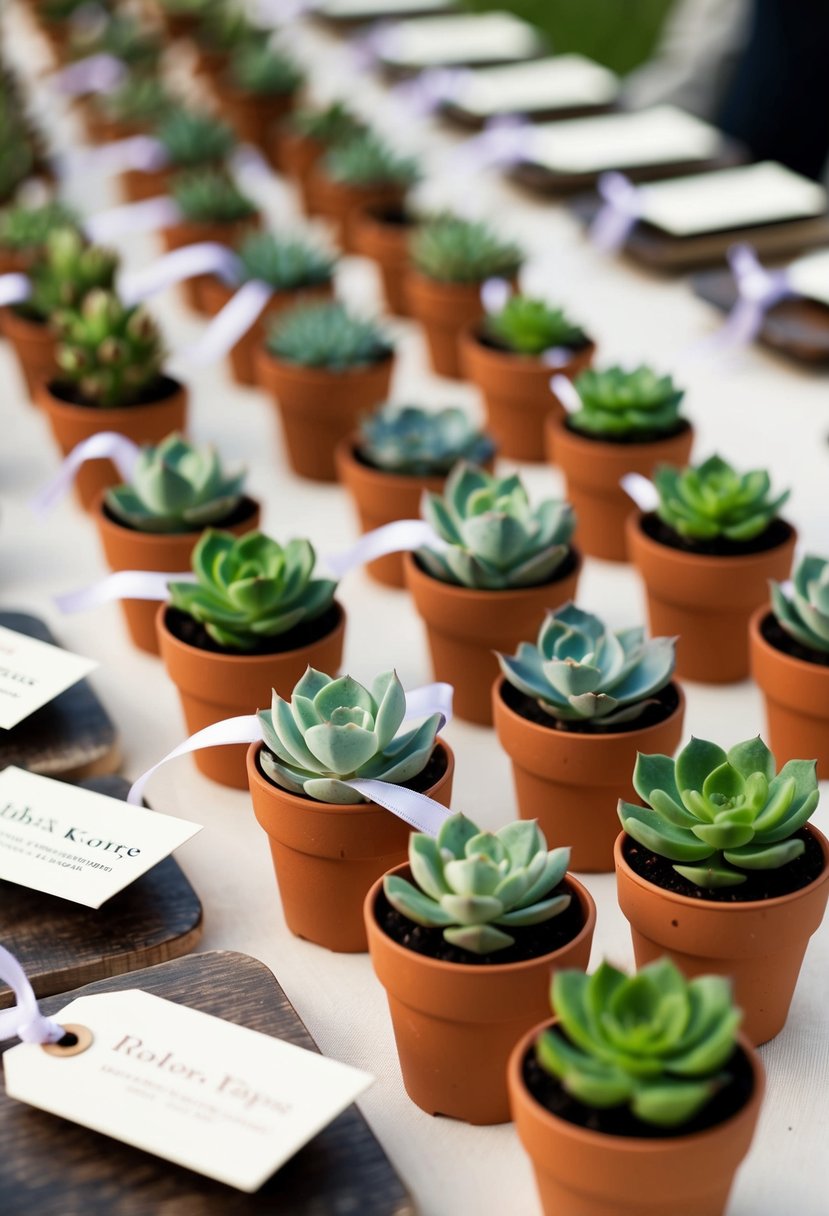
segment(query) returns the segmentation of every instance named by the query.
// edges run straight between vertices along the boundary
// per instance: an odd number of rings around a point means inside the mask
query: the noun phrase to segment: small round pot
[[[177,170],[172,166],[149,171],[134,169],[124,170],[120,176],[120,181],[123,192],[128,202],[140,202],[148,199],[166,195],[168,191],[170,180]]]
[[[769,579],[784,580],[789,576],[797,534],[789,524],[786,537],[775,547],[757,553],[734,556],[692,554],[657,542],[644,532],[641,512],[635,511],[625,521],[629,554],[645,584],[650,632],[653,636],[677,636],[676,675],[683,679],[715,684],[733,683],[747,678],[749,671],[748,621],[757,607],[767,601]]]
[[[576,511],[578,543],[587,555],[609,561],[627,562],[629,558],[625,524],[631,509],[631,500],[620,485],[621,478],[631,471],[650,478],[657,464],[667,463],[683,468],[688,462],[694,436],[692,427],[688,425],[672,436],[643,443],[612,443],[580,433],[568,427],[564,414],[548,418],[546,433],[549,461],[560,468],[565,478],[566,496]]]
[[[376,263],[381,278],[386,305],[390,313],[397,316],[410,316],[410,311],[405,286],[405,280],[409,265],[409,243],[414,225],[401,205],[380,204],[362,206],[352,219],[354,251],[372,260]]]
[[[228,119],[235,129],[241,142],[253,144],[269,158],[272,145],[271,133],[274,125],[285,119],[295,107],[295,93],[275,94],[250,93],[240,89],[230,82],[226,75],[222,78],[220,91],[222,107]]]
[[[270,706],[273,690],[286,699],[309,665],[326,672],[338,672],[341,665],[346,618],[344,609],[337,602],[338,618],[331,631],[311,644],[279,653],[260,655],[232,654],[207,651],[183,642],[172,633],[166,622],[169,605],[164,603],[157,609],[156,624],[160,653],[168,674],[178,689],[187,728],[189,734],[229,717],[252,713]],[[196,765],[204,775],[222,785],[239,789],[247,789],[246,744],[233,744],[198,750],[192,754]]]
[[[809,939],[820,926],[829,896],[829,841],[811,824],[807,829],[820,845],[825,862],[818,877],[800,890],[772,899],[734,903],[700,900],[662,889],[634,872],[624,857],[625,832],[620,833],[614,849],[619,907],[629,923],[637,968],[666,954],[689,976],[713,973],[729,976],[734,980],[735,1002],[744,1012],[743,1031],[756,1046],[772,1039],[784,1026]]]
[[[230,247],[236,246],[248,232],[260,226],[261,218],[257,215],[242,220],[227,222],[198,222],[181,220],[174,225],[161,230],[160,236],[167,252],[201,242],[213,242]],[[208,312],[202,294],[204,285],[210,275],[197,275],[183,281],[181,285],[187,302],[191,308],[204,314]]]
[[[333,180],[324,170],[321,163],[317,163],[310,173],[309,184],[317,211],[333,224],[337,242],[346,254],[359,252],[356,243],[356,234],[359,214],[362,208],[377,205],[401,207],[405,196],[405,188],[393,183],[379,183],[375,185],[356,186]]]
[[[456,283],[439,281],[423,274],[410,267],[405,276],[405,290],[411,316],[423,326],[433,370],[438,375],[454,379],[463,379],[464,371],[462,364],[460,339],[463,332],[479,323],[484,315],[484,308],[481,298],[481,283]]]
[[[336,952],[359,953],[368,949],[363,907],[367,891],[386,871],[405,860],[411,828],[398,817],[374,803],[346,805],[323,803],[285,791],[266,778],[258,760],[264,744],[254,743],[247,752],[247,767],[254,813],[268,837],[285,919],[292,934]],[[449,807],[454,773],[454,756],[447,744],[437,740],[447,759],[444,774],[427,792],[429,797]]]
[[[777,648],[763,636],[763,623],[773,615],[769,606],[764,604],[751,618],[749,629],[751,670],[764,698],[767,727],[766,739],[780,766],[791,759],[804,757],[817,759],[818,777],[829,780],[829,667],[787,654]]]
[[[317,140],[293,131],[288,124],[283,123],[277,126],[271,141],[271,162],[290,178],[297,188],[304,211],[309,216],[319,214],[315,191],[315,176],[313,171],[326,152],[326,146]]]
[[[373,365],[337,371],[290,364],[274,357],[263,345],[256,353],[256,372],[258,384],[274,398],[280,418],[290,464],[296,474],[313,480],[336,481],[335,451],[340,441],[354,430],[362,416],[387,399],[395,360],[393,354]]]
[[[571,868],[580,872],[612,872],[614,867],[614,845],[620,828],[617,807],[620,798],[636,804],[640,801],[633,788],[632,775],[638,753],[673,755],[683,736],[685,698],[681,686],[673,685],[679,698],[676,708],[663,721],[643,728],[597,734],[559,731],[527,720],[507,704],[502,693],[508,684],[502,675],[494,683],[492,695],[494,724],[500,744],[511,758],[519,815],[523,819],[537,819],[547,839],[571,846]]]
[[[556,1023],[549,1020],[531,1030],[515,1047],[508,1065],[508,1085],[512,1114],[520,1141],[531,1160],[544,1216],[668,1216],[724,1216],[736,1170],[750,1149],[766,1084],[760,1058],[743,1036],[737,1038],[751,1065],[755,1084],[745,1105],[732,1117],[699,1133],[661,1138],[614,1136],[580,1127],[549,1112],[529,1091],[523,1077],[524,1062],[540,1033]]]
[[[72,403],[59,395],[60,386],[54,382],[50,384],[40,382],[35,399],[46,413],[58,448],[65,457],[81,442],[102,431],[115,431],[140,444],[157,444],[171,433],[185,431],[187,406],[187,388],[177,381],[164,377],[162,392],[155,401],[123,407],[96,407]],[[114,464],[105,458],[86,461],[78,471],[75,480],[76,491],[83,508],[90,510],[101,493],[122,480]]]
[[[441,581],[426,572],[410,552],[404,555],[405,578],[418,612],[425,624],[435,678],[454,685],[454,712],[456,717],[481,725],[492,725],[492,684],[499,672],[495,651],[513,653],[520,642],[535,637],[548,611],[575,598],[581,563],[580,554],[574,549],[575,564],[569,572],[540,586],[499,590],[477,590]]]
[[[550,979],[557,968],[587,968],[597,913],[588,891],[569,874],[564,879],[572,898],[581,906],[584,922],[576,937],[559,949],[523,962],[479,966],[443,961],[409,950],[388,936],[378,922],[376,910],[384,879],[378,878],[365,900],[365,921],[374,972],[386,991],[404,1085],[411,1100],[429,1114],[448,1116],[478,1125],[499,1124],[511,1119],[506,1082],[506,1064],[517,1040],[549,1010]],[[391,872],[411,881],[410,867],[404,863]]]
[[[481,392],[487,413],[487,428],[493,435],[503,456],[516,460],[540,462],[545,459],[545,423],[563,417],[563,407],[550,388],[552,369],[540,358],[517,354],[485,342],[479,324],[466,329],[461,338],[462,363],[467,377]],[[596,345],[589,341],[583,347],[570,351],[567,363],[556,368],[556,372],[572,379],[592,363]]]
[[[107,564],[112,571],[139,570],[179,573],[190,570],[192,553],[204,529],[172,534],[141,532],[122,523],[106,509],[104,492],[97,497],[92,510]],[[150,600],[127,599],[120,601],[128,631],[135,647],[152,654],[159,655],[159,643],[156,625],[158,603]],[[216,526],[240,536],[258,526],[260,515],[259,503],[246,498],[241,505],[240,520],[226,527],[219,521]]]
[[[36,402],[38,385],[51,380],[59,373],[55,351],[55,333],[47,322],[32,319],[20,314],[12,307],[7,307],[2,312],[2,331],[13,347],[31,401]]]

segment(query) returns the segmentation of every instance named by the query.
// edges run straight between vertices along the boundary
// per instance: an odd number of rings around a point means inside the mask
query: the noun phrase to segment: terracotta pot
[[[470,965],[440,961],[407,949],[388,936],[377,922],[376,907],[384,879],[379,878],[365,899],[365,920],[373,968],[386,991],[404,1085],[410,1098],[428,1114],[449,1116],[479,1125],[503,1123],[510,1120],[505,1067],[517,1040],[549,1010],[550,981],[554,969],[568,967],[587,968],[595,923],[595,905],[588,891],[569,874],[565,880],[572,896],[581,906],[585,922],[576,936],[560,949],[526,961],[506,964]],[[409,865],[400,865],[392,872],[411,880]]]
[[[97,145],[121,140],[145,133],[149,124],[145,125],[116,120],[108,117],[94,102],[83,105],[83,121],[90,142]]]
[[[55,334],[47,323],[29,318],[20,314],[12,307],[3,309],[2,332],[12,345],[22,373],[30,401],[36,402],[38,385],[54,378],[58,371],[55,353]]]
[[[460,340],[463,332],[479,323],[484,315],[484,308],[481,299],[481,283],[456,283],[440,281],[427,276],[410,267],[405,277],[405,290],[410,313],[424,328],[432,367],[435,373],[448,378],[461,379],[465,373],[462,366]]]
[[[140,444],[157,444],[171,432],[185,432],[187,405],[187,388],[175,380],[164,378],[164,395],[152,402],[124,407],[98,407],[74,404],[55,394],[57,385],[40,382],[35,398],[47,415],[57,445],[63,456],[68,455],[78,443],[101,431],[114,431]],[[113,463],[104,459],[86,461],[75,476],[75,488],[82,506],[89,511],[101,492],[120,483],[122,479]]]
[[[387,400],[395,361],[393,354],[373,365],[336,371],[287,363],[277,359],[263,346],[256,352],[256,371],[258,384],[274,398],[280,418],[290,464],[296,474],[313,480],[336,481],[335,452],[339,442],[353,431],[363,415]]]
[[[676,673],[679,678],[715,684],[731,683],[747,678],[749,670],[748,623],[753,610],[767,601],[769,579],[784,580],[789,576],[797,534],[787,523],[788,534],[780,544],[762,552],[731,557],[693,554],[662,544],[648,536],[642,526],[643,515],[637,511],[629,515],[626,526],[629,555],[645,583],[650,631],[653,636],[678,636]]]
[[[482,340],[480,327],[476,324],[461,335],[461,355],[466,377],[481,391],[486,409],[487,425],[504,457],[525,461],[543,461],[545,457],[545,423],[552,419],[564,417],[563,407],[550,388],[552,369],[540,358],[521,355],[496,348]],[[554,369],[571,380],[592,363],[596,345],[590,341],[582,348],[571,351],[568,363]]]
[[[766,1084],[760,1058],[741,1035],[738,1040],[750,1063],[755,1084],[746,1103],[734,1116],[702,1132],[661,1138],[641,1138],[610,1135],[582,1128],[549,1112],[527,1089],[523,1076],[524,1062],[540,1033],[556,1023],[548,1020],[530,1031],[515,1047],[508,1065],[508,1085],[512,1114],[520,1141],[531,1159],[544,1216],[668,1216],[724,1216],[736,1170],[750,1149]]]
[[[123,192],[128,202],[139,202],[147,199],[167,195],[170,181],[176,170],[175,168],[163,168],[155,170],[146,171],[134,169],[125,170],[120,176],[120,181]]]
[[[161,230],[160,235],[166,252],[201,242],[215,242],[221,245],[233,247],[243,240],[246,234],[260,225],[261,221],[258,214],[242,220],[227,222],[199,222],[182,220],[170,227]],[[182,282],[182,286],[185,298],[190,307],[202,313],[207,313],[207,309],[203,301],[202,290],[210,275],[196,275]]]
[[[35,251],[26,251],[0,246],[0,275],[15,273],[25,273],[28,269]],[[3,318],[8,309],[3,308],[0,312],[0,333],[3,329]]]
[[[499,742],[511,758],[519,815],[523,819],[537,819],[549,842],[570,845],[572,870],[590,872],[613,872],[614,845],[619,829],[617,806],[620,798],[638,805],[640,801],[631,783],[637,752],[673,755],[683,735],[685,698],[681,687],[674,685],[680,699],[675,709],[664,721],[643,728],[597,734],[558,731],[527,720],[508,705],[502,694],[507,682],[502,675],[496,679],[492,692],[494,723]]]
[[[371,206],[363,206],[352,218],[354,251],[373,260],[377,265],[381,278],[384,296],[389,312],[398,316],[410,316],[410,311],[404,282],[409,268],[409,242],[414,225],[407,217],[403,207],[376,204]]]
[[[228,354],[234,378],[239,383],[253,386],[256,382],[255,365],[257,349],[264,344],[270,320],[281,312],[301,302],[331,299],[333,295],[333,285],[329,284],[276,293],[270,299],[255,323],[237,342]],[[203,276],[200,286],[200,299],[202,311],[209,316],[215,316],[239,290],[238,286],[230,286],[214,276]]]
[[[315,177],[312,171],[325,154],[326,148],[324,144],[310,137],[297,133],[286,124],[282,124],[276,130],[271,141],[271,162],[292,180],[297,188],[306,215],[315,215],[319,213],[315,189]]]
[[[220,91],[222,107],[227,118],[234,127],[241,142],[251,143],[261,150],[269,159],[273,145],[271,134],[275,124],[285,119],[294,108],[296,94],[262,94],[246,92],[229,83],[226,76],[221,79]]]
[[[807,829],[818,842],[825,858],[820,875],[807,886],[788,895],[765,900],[731,903],[697,899],[666,891],[636,874],[626,862],[622,848],[627,834],[620,833],[614,849],[619,907],[629,922],[637,968],[666,954],[689,976],[712,973],[733,977],[736,1004],[744,1010],[743,1031],[757,1046],[771,1039],[784,1027],[809,938],[820,926],[829,896],[829,841],[811,824]]]
[[[751,669],[753,677],[763,693],[767,725],[766,739],[779,765],[796,758],[816,758],[820,779],[829,779],[829,667],[790,655],[778,649],[763,636],[762,627],[765,620],[773,615],[769,606],[765,604],[752,616],[749,629]]]
[[[590,437],[567,428],[565,416],[550,417],[547,423],[547,442],[550,461],[561,469],[565,479],[566,496],[576,511],[578,543],[586,554],[609,561],[624,562],[629,560],[625,524],[631,509],[631,500],[620,484],[621,478],[632,471],[650,478],[656,465],[664,462],[682,468],[688,463],[694,435],[690,424],[673,436],[644,443],[613,443]]]
[[[329,177],[324,171],[321,164],[317,163],[310,173],[310,182],[316,209],[333,224],[338,244],[346,252],[359,252],[356,243],[356,235],[359,213],[363,208],[371,206],[402,206],[406,191],[404,187],[391,183],[381,183],[374,185],[357,186],[337,181]]]
[[[454,712],[456,717],[482,725],[492,725],[492,684],[499,672],[495,651],[513,653],[520,642],[536,636],[548,610],[574,599],[581,566],[581,556],[574,549],[575,565],[569,572],[540,586],[499,590],[477,590],[441,581],[425,572],[410,552],[403,557],[406,583],[418,612],[425,624],[435,678],[454,685]]]
[[[401,819],[374,803],[342,805],[319,802],[284,791],[266,778],[258,763],[263,744],[255,743],[248,749],[247,768],[255,816],[268,837],[285,920],[292,934],[336,952],[352,953],[365,952],[368,947],[362,909],[369,888],[389,869],[399,864],[407,855],[410,828]],[[438,741],[446,756],[446,770],[426,793],[447,808],[450,804],[454,771],[454,756],[447,743]]]
[[[309,665],[323,671],[335,673],[340,670],[346,618],[344,609],[337,602],[338,618],[330,632],[311,644],[284,652],[264,655],[228,654],[203,650],[178,640],[165,623],[169,605],[163,603],[157,610],[156,623],[160,652],[169,676],[177,686],[189,735],[227,717],[253,713],[270,706],[273,690],[286,699]],[[195,764],[204,775],[222,785],[240,789],[247,789],[246,746],[233,744],[193,752]]]
[[[139,570],[178,573],[190,570],[192,552],[204,529],[198,529],[176,534],[140,532],[121,523],[105,509],[104,494],[100,493],[92,509],[107,564],[112,571]],[[151,654],[159,654],[159,644],[156,626],[158,603],[153,601],[128,599],[120,601],[129,633],[135,646]],[[240,521],[224,529],[238,536],[257,528],[260,516],[259,503],[247,498],[243,504],[245,512]]]

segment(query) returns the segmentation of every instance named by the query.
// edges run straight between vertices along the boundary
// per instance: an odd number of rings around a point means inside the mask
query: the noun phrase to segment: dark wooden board
[[[508,177],[519,185],[535,193],[550,195],[570,195],[593,188],[604,172],[616,169],[622,172],[633,182],[646,182],[686,176],[711,170],[729,168],[743,163],[746,158],[744,150],[732,141],[724,141],[723,150],[719,155],[703,160],[698,159],[641,166],[611,166],[600,171],[576,173],[558,173],[544,166],[528,161],[521,161],[507,171]]]
[[[42,775],[69,780],[116,771],[120,762],[116,730],[109,716],[88,681],[83,679],[10,730],[0,730],[0,769],[14,765]],[[44,642],[59,645],[46,624],[38,618],[25,613],[0,611],[0,625]]]
[[[309,15],[312,20],[339,33],[346,35],[379,21],[415,19],[421,17],[432,17],[456,15],[461,11],[457,5],[437,9],[426,4],[421,7],[412,9],[402,13],[392,7],[385,11],[379,10],[369,16],[357,17],[342,17],[328,13],[323,10],[312,9]]]
[[[767,312],[756,340],[762,345],[797,361],[824,367],[829,366],[829,307],[819,302],[799,297],[781,300]],[[692,286],[696,294],[723,312],[728,312],[734,305],[737,294],[733,275],[728,269],[703,271],[693,277]]]
[[[534,123],[541,123],[596,116],[613,112],[617,108],[613,102],[574,105],[573,106],[522,111],[518,116]],[[492,115],[484,117],[464,109],[459,103],[447,101],[438,109],[438,115],[454,126],[473,131],[482,130]],[[515,112],[506,110],[496,112],[494,116],[500,119],[506,116],[513,116]]]
[[[0,941],[20,959],[38,996],[52,995],[95,980],[119,975],[189,953],[197,945],[202,933],[202,908],[199,899],[174,858],[169,856],[97,910],[7,882],[0,882]],[[123,778],[113,776],[90,779],[79,784],[111,797],[125,798],[130,786]],[[10,990],[0,983],[0,1009],[12,1004]]]
[[[248,1195],[58,1118],[0,1096],[0,1211],[5,1216],[222,1216],[410,1216],[416,1211],[396,1173],[357,1108],[352,1105],[282,1168],[254,1195]],[[181,959],[123,977],[103,981],[43,1002],[42,1010],[51,1016],[76,996],[138,988],[315,1051],[316,1047],[302,1022],[268,968],[250,957],[231,952],[212,952]]]

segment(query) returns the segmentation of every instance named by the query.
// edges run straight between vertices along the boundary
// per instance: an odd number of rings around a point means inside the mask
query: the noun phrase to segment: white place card
[[[538,54],[544,44],[533,26],[509,14],[496,12],[485,14],[471,14],[414,19],[395,23],[383,33],[382,60],[391,66],[410,69],[423,69],[458,63],[469,64],[526,59]]]
[[[317,7],[316,11],[327,17],[348,21],[368,20],[395,15],[405,16],[411,13],[425,13],[451,11],[457,7],[456,0],[321,0]]]
[[[827,211],[827,196],[824,187],[775,162],[763,162],[650,184],[641,188],[642,218],[674,236],[688,236],[717,231],[724,231],[786,220],[814,217]]]
[[[474,69],[464,76],[452,100],[465,111],[482,119],[498,114],[526,114],[585,106],[611,104],[619,93],[619,79],[614,73],[589,59],[575,54],[564,54],[521,63]]]
[[[791,263],[788,269],[789,279],[793,289],[798,295],[824,304],[829,305],[829,249],[806,255]]]
[[[722,149],[723,137],[715,127],[675,107],[666,105],[632,113],[610,114],[539,125],[535,130],[531,161],[558,174],[580,174],[664,163],[704,161],[718,154]]]
[[[12,766],[0,772],[0,879],[96,909],[201,830],[201,825],[162,814]]]
[[[9,730],[67,689],[82,679],[98,666],[97,662],[71,653],[63,649],[0,626],[0,728]]]
[[[7,1051],[3,1058],[7,1095],[246,1192],[253,1192],[373,1082],[368,1074],[274,1038],[135,989],[121,992],[79,997],[55,1015],[55,1021],[83,1026],[92,1033],[92,1044],[79,1054],[66,1057],[50,1054],[37,1044],[20,1044]]]

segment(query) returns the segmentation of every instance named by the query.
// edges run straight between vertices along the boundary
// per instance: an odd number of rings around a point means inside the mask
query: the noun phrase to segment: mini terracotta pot
[[[550,461],[561,469],[565,479],[566,496],[576,511],[578,543],[587,555],[609,561],[624,562],[629,560],[626,532],[626,520],[631,510],[631,500],[620,484],[621,478],[631,471],[650,478],[657,464],[665,463],[683,468],[688,462],[694,438],[693,430],[689,424],[673,436],[644,443],[612,443],[577,432],[566,425],[566,416],[548,418],[546,431],[547,447]]]
[[[204,529],[175,534],[140,532],[121,523],[106,508],[103,493],[98,496],[92,509],[107,564],[112,571],[141,570],[176,573],[190,570],[192,553]],[[151,654],[159,654],[159,643],[156,625],[159,605],[155,601],[126,599],[121,601],[125,621],[134,646]],[[215,525],[240,536],[258,527],[260,515],[259,504],[251,499],[244,499],[240,521],[227,527],[220,522]]]
[[[102,431],[114,431],[140,444],[159,444],[169,433],[186,431],[187,389],[183,384],[165,377],[163,383],[163,395],[151,402],[123,407],[102,408],[71,403],[59,395],[60,384],[40,382],[35,399],[46,413],[57,445],[63,456],[67,455],[81,442]],[[119,484],[122,479],[113,462],[104,459],[86,461],[76,473],[75,486],[81,505],[89,511],[101,493],[109,487]]]
[[[448,1116],[482,1126],[510,1121],[505,1067],[517,1040],[549,1009],[550,980],[555,969],[569,967],[584,969],[588,964],[595,922],[595,906],[589,892],[569,874],[565,884],[582,909],[584,924],[575,937],[560,949],[523,962],[486,965],[467,965],[437,960],[405,948],[387,935],[378,923],[376,909],[384,878],[379,878],[365,899],[365,921],[373,967],[386,992],[404,1084],[410,1098],[428,1114]],[[391,872],[411,880],[409,865],[401,865]]]
[[[275,125],[286,118],[294,108],[296,94],[266,94],[246,92],[229,82],[225,74],[220,81],[220,94],[222,107],[228,119],[235,129],[241,142],[252,143],[269,157],[273,143],[271,134]]]
[[[573,548],[575,563],[567,573],[540,586],[499,590],[477,590],[441,581],[425,572],[411,552],[404,556],[405,579],[418,612],[425,624],[435,678],[454,685],[454,716],[481,725],[492,725],[492,684],[499,672],[495,651],[513,653],[520,642],[535,637],[548,611],[575,598],[581,563],[580,554]]]
[[[316,210],[333,225],[337,242],[346,253],[357,253],[356,236],[359,212],[364,208],[377,205],[401,207],[405,196],[405,188],[393,183],[381,183],[374,185],[357,186],[337,181],[328,176],[319,161],[310,172],[309,183]]]
[[[523,819],[537,819],[548,841],[570,845],[572,870],[584,872],[612,872],[614,865],[614,845],[619,829],[617,806],[620,798],[635,804],[640,802],[631,782],[637,753],[673,755],[683,735],[685,698],[681,687],[673,685],[679,698],[676,708],[664,721],[643,728],[614,733],[591,734],[557,730],[527,720],[506,703],[503,693],[508,686],[502,675],[494,683],[492,695],[494,723],[499,742],[511,758],[519,815]]]
[[[395,360],[393,354],[373,365],[337,371],[286,363],[276,358],[263,345],[256,353],[257,381],[274,399],[280,418],[290,464],[296,474],[313,480],[336,481],[335,451],[340,441],[354,430],[360,418],[387,399]]]
[[[323,671],[337,673],[341,665],[346,616],[343,607],[337,603],[337,620],[330,632],[309,645],[278,653],[262,655],[231,654],[207,651],[183,642],[172,633],[166,622],[169,605],[164,603],[157,609],[156,624],[160,652],[169,676],[177,686],[189,735],[227,717],[253,713],[270,705],[274,689],[282,698],[289,698],[294,687],[309,665]],[[246,745],[236,744],[198,750],[192,754],[196,765],[203,774],[219,784],[239,789],[247,789]]]
[[[410,312],[405,285],[405,281],[409,266],[409,241],[415,226],[401,205],[375,204],[361,207],[352,219],[354,251],[374,261],[377,265],[381,278],[384,296],[389,312],[398,316],[409,316]]]
[[[120,181],[123,192],[128,202],[139,202],[148,199],[166,195],[171,178],[177,171],[175,167],[167,167],[159,169],[146,171],[135,169],[124,170],[120,177]]]
[[[237,245],[246,234],[260,225],[260,217],[256,215],[243,220],[227,222],[198,222],[181,220],[174,225],[161,230],[160,236],[167,252],[201,242],[212,242],[231,247]],[[204,313],[208,311],[203,301],[202,292],[204,285],[210,276],[206,275],[196,275],[181,283],[186,301],[194,310]]]
[[[38,384],[52,380],[57,374],[58,370],[55,352],[55,334],[46,322],[32,319],[20,314],[11,306],[2,311],[2,331],[12,345],[25,382],[30,400],[36,403]]]
[[[763,623],[773,615],[769,606],[764,604],[751,618],[749,631],[751,668],[753,677],[763,693],[767,725],[766,739],[779,765],[796,758],[816,758],[819,778],[829,780],[829,667],[787,654],[773,645],[763,634]]]
[[[474,325],[461,335],[462,363],[467,377],[481,392],[486,410],[487,428],[495,438],[502,455],[511,459],[540,462],[545,459],[545,424],[551,419],[564,417],[563,407],[550,388],[552,369],[540,358],[516,354],[487,343],[482,337],[480,325]],[[581,348],[571,351],[568,363],[554,369],[571,380],[592,363],[596,345],[590,341]]]
[[[783,542],[765,551],[732,557],[689,553],[660,543],[648,536],[642,527],[643,515],[637,511],[628,516],[626,527],[629,556],[645,583],[650,631],[653,636],[678,636],[676,673],[679,678],[715,684],[733,683],[749,676],[748,622],[754,610],[767,601],[769,579],[783,580],[789,576],[797,535],[791,525]]]
[[[624,857],[625,832],[619,834],[614,850],[619,907],[629,923],[637,968],[667,954],[688,976],[715,973],[733,978],[736,1004],[744,1011],[743,1031],[756,1046],[773,1038],[784,1027],[809,938],[821,924],[829,895],[829,842],[812,824],[805,829],[818,841],[824,857],[822,873],[810,884],[787,895],[771,899],[736,903],[696,899],[662,889],[635,873]]]
[[[399,864],[407,855],[410,828],[399,817],[373,803],[346,805],[324,803],[289,793],[266,778],[258,762],[263,745],[257,742],[248,749],[247,768],[255,816],[268,837],[285,920],[292,934],[336,952],[359,953],[368,949],[362,909],[368,890],[387,870]],[[446,755],[446,771],[426,793],[448,808],[451,798],[455,756],[441,739],[437,744]]]
[[[661,1138],[641,1138],[611,1135],[582,1128],[549,1112],[528,1090],[523,1077],[524,1063],[540,1033],[556,1023],[549,1020],[531,1030],[515,1047],[508,1065],[508,1083],[511,1109],[518,1136],[531,1160],[544,1216],[668,1216],[724,1216],[736,1170],[750,1149],[766,1084],[760,1058],[742,1035],[738,1040],[750,1063],[755,1084],[745,1105],[734,1116],[702,1132]]]
[[[315,190],[315,177],[313,171],[326,152],[326,146],[317,140],[293,131],[288,124],[283,123],[277,127],[271,141],[271,162],[291,179],[297,188],[304,211],[308,216],[319,214]]]
[[[432,367],[435,373],[448,378],[461,379],[464,374],[461,358],[460,338],[462,333],[480,322],[484,314],[484,307],[481,298],[481,283],[456,283],[440,281],[427,276],[410,267],[405,277],[405,290],[410,313],[424,328]]]

